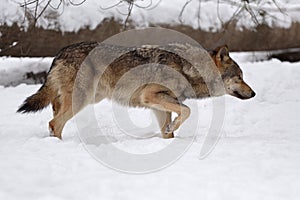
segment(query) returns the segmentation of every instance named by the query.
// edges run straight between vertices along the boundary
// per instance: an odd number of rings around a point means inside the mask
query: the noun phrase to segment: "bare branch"
[[[50,4],[50,2],[53,0],[48,0],[47,4],[45,6],[40,13],[36,18],[37,21],[42,15]]]
[[[106,10],[116,7],[122,3],[124,2],[122,0],[117,3],[113,5],[106,7],[102,7],[100,4],[100,8],[103,10]]]
[[[75,3],[71,0],[69,0],[70,4],[74,6],[79,6],[83,4],[85,2],[87,1],[85,0],[81,0],[83,1],[79,3]]]
[[[37,21],[37,11],[39,3],[39,0],[36,0],[36,2],[34,14],[34,21],[33,25],[35,26]]]
[[[59,4],[55,7],[56,6],[51,5],[51,2],[49,6],[53,9],[56,10],[58,10],[61,5],[62,5],[63,1],[64,0],[59,0]]]
[[[285,14],[285,12],[281,9],[276,0],[272,0],[272,1],[277,8],[281,13]]]
[[[220,15],[220,0],[217,0],[217,14],[218,18],[221,23],[222,27],[224,27],[224,23]]]
[[[148,5],[144,6],[141,6],[136,3],[135,2],[135,6],[139,8],[146,9],[152,6],[152,2],[153,4],[152,0],[148,0],[150,1]]]
[[[244,8],[250,15],[252,19],[252,21],[256,23],[257,26],[259,23],[259,22],[255,14],[252,9],[249,5],[249,1],[247,0],[243,0],[244,4]]]
[[[147,10],[150,10],[156,8],[162,0],[158,0],[158,1],[153,7],[153,0],[149,0],[149,4],[148,4],[144,6],[137,4],[138,0],[120,0],[120,1],[110,6],[106,7],[99,6],[103,10],[113,9],[111,8],[116,8],[116,11],[122,15],[126,16],[123,26],[123,30],[125,30],[127,29],[127,25],[129,21],[129,19],[131,15],[133,8],[136,7]],[[118,8],[122,3],[124,3],[128,4],[127,11],[127,13],[125,13],[121,12]],[[142,1],[144,0],[139,0]]]
[[[26,0],[23,2],[25,3],[19,6],[21,7],[25,7],[31,4],[37,3],[36,2],[37,0],[32,1],[27,3]]]
[[[125,18],[123,30],[126,30],[127,29],[127,25],[129,18],[131,15],[131,14],[133,7],[134,4],[133,1],[128,1],[129,4],[128,9],[128,13],[126,19]]]
[[[157,6],[158,8],[158,6],[161,2],[163,0],[158,0],[158,2],[156,4],[149,8],[146,8],[146,10],[152,10],[156,8]]]
[[[24,18],[24,22],[29,16],[29,22],[31,18],[33,20],[32,24],[34,28],[35,27],[39,18],[40,18],[50,6],[51,9],[58,10],[62,5],[64,11],[64,5],[66,2],[67,1],[73,6],[79,6],[83,4],[87,0],[83,0],[79,3],[75,3],[74,0],[59,0],[59,2],[57,6],[53,6],[51,3],[54,1],[52,0],[33,0],[29,2],[26,1],[28,0],[24,0],[24,3],[19,6],[23,8],[24,8],[24,14],[25,12]],[[45,1],[47,1],[48,2],[44,4]],[[39,9],[41,9],[40,13],[39,10]],[[33,4],[35,4],[34,6],[33,8]],[[31,9],[30,7],[31,5]]]
[[[187,0],[185,4],[183,6],[178,17],[178,20],[181,22],[179,23],[183,23],[182,16],[184,11],[187,6],[192,0]]]
[[[27,7],[28,6],[25,6],[24,9],[24,14],[25,12],[24,16],[23,23],[26,21]],[[24,5],[26,5],[26,1],[27,0],[24,0]],[[22,5],[21,6],[22,8]]]
[[[198,6],[197,16],[198,28],[201,29],[201,6],[202,0],[198,0],[199,3]]]

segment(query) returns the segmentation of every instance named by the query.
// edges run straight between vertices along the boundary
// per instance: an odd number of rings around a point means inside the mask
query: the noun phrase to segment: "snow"
[[[21,83],[30,83],[30,81],[28,81],[26,77],[26,73],[33,72],[33,73],[37,73],[45,71],[48,71],[51,65],[53,58],[25,58],[27,57],[20,58],[14,57],[10,58],[6,57],[0,57],[0,61],[1,65],[0,70],[0,85],[6,86],[17,85]]]
[[[50,107],[36,114],[21,115],[14,112],[24,99],[36,91],[41,85],[28,85],[22,84],[15,87],[8,87],[0,86],[1,99],[0,128],[0,199],[40,199],[44,200],[53,199],[146,199],[203,199],[216,200],[239,199],[248,200],[257,199],[274,200],[285,199],[294,200],[299,199],[300,175],[300,125],[299,121],[300,105],[300,63],[281,62],[275,59],[268,61],[248,62],[247,57],[253,56],[245,53],[232,55],[239,64],[244,73],[244,79],[255,91],[258,95],[253,99],[244,101],[231,97],[226,96],[226,114],[222,132],[222,136],[212,153],[202,160],[198,159],[199,155],[211,118],[212,104],[210,99],[196,101],[199,109],[200,124],[197,130],[198,135],[194,143],[182,157],[170,166],[154,173],[137,175],[122,173],[106,167],[95,160],[87,151],[77,135],[77,128],[74,120],[69,121],[64,129],[62,141],[48,136],[48,129],[47,125],[52,116]],[[156,134],[152,138],[144,139],[137,139],[124,135],[120,135],[118,140],[112,143],[121,149],[138,154],[158,150],[169,144],[172,140],[164,140]],[[35,63],[50,63],[51,58],[43,59],[28,59],[0,58],[0,80],[9,76],[13,78],[14,70],[3,73],[9,63],[13,63],[13,66],[22,65],[31,66]],[[105,118],[101,123],[103,127],[109,127],[117,131],[117,126],[113,121],[111,101],[104,101],[94,106],[99,120]],[[149,111],[138,109],[129,109],[130,117],[135,120],[135,124],[142,127],[151,123],[151,115]],[[184,143],[187,138],[176,138]],[[189,100],[187,104],[194,102]]]
[[[237,27],[241,29],[244,28],[252,28],[257,25],[255,21],[244,5],[240,0],[220,0],[205,0],[200,1],[196,0],[187,1],[177,0],[136,0],[131,15],[129,19],[138,27],[147,27],[151,24],[162,24],[160,23],[175,25],[182,24],[192,26],[193,28],[214,31],[221,29],[223,24],[233,19],[237,20]],[[109,1],[101,0],[67,0],[60,4],[61,0],[52,0],[49,7],[45,11],[38,20],[37,25],[46,29],[58,29],[64,31],[77,31],[81,28],[87,28],[94,29],[105,19],[112,17],[124,23],[128,10],[128,5],[126,1],[114,0]],[[293,22],[300,22],[300,17],[299,13],[300,5],[299,1],[295,0],[276,0],[277,4],[273,4],[273,0],[267,0],[265,1],[250,1],[250,7],[257,19],[257,23],[263,23],[274,26],[289,28]],[[24,9],[19,6],[24,4],[24,0],[2,0],[0,7],[0,24],[7,23],[10,27],[15,22],[27,29],[29,22],[24,16]],[[38,16],[49,1],[39,1],[40,5],[37,10]],[[27,11],[34,13],[35,9],[35,4],[28,4]],[[180,18],[180,13],[186,2],[188,2],[183,11]],[[79,6],[72,5],[72,3],[80,4],[83,3]],[[265,10],[267,14],[262,14],[261,10]],[[236,12],[238,15],[234,16]]]

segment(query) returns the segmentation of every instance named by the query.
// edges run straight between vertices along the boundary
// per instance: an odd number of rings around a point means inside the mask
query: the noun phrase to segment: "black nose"
[[[253,91],[252,90],[251,97],[253,97],[257,94]]]

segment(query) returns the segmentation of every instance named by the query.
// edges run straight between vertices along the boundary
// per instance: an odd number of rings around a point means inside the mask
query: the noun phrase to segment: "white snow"
[[[11,57],[13,58],[5,57],[0,57],[0,64],[1,62],[0,71],[0,85],[7,86],[13,85],[17,85],[21,83],[28,83],[28,81],[26,77],[26,73],[32,72],[35,73],[46,71],[48,71],[51,65],[53,58],[30,58],[22,57],[24,58]]]
[[[237,24],[238,28],[252,28],[256,26],[255,21],[267,24],[271,26],[276,26],[288,28],[292,22],[300,22],[300,3],[296,0],[276,0],[277,4],[272,0],[250,2],[248,10],[240,0],[189,0],[185,1],[181,0],[136,0],[130,18],[138,27],[146,27],[150,24],[182,24],[205,30],[215,31],[222,28],[222,24],[227,22],[232,19],[237,20]],[[64,31],[77,31],[81,28],[95,29],[104,19],[113,17],[116,19],[124,22],[128,11],[128,4],[126,1],[114,0],[109,1],[103,0],[67,0],[63,1],[59,0],[52,0],[49,7],[45,11],[38,20],[37,25],[46,29],[58,29]],[[24,8],[19,7],[26,1],[22,0],[2,0],[0,7],[0,24],[6,24],[11,25],[15,22],[26,28],[29,23],[24,16]],[[39,1],[40,5],[37,10],[37,16],[41,13],[48,1]],[[34,13],[36,4],[32,3],[27,6],[27,12]],[[186,2],[190,2],[186,6],[180,18],[180,13]],[[78,4],[82,2],[81,6],[74,6],[72,3]],[[265,10],[267,14],[263,14],[260,10]],[[252,15],[248,11],[253,11]]]
[[[231,97],[226,97],[226,115],[221,138],[218,144],[209,156],[202,160],[197,159],[204,139],[204,135],[210,123],[212,105],[210,99],[197,101],[200,112],[200,125],[198,130],[199,134],[196,141],[186,153],[176,162],[167,168],[154,173],[138,175],[125,174],[115,171],[100,164],[87,152],[77,136],[77,130],[74,120],[69,121],[63,133],[63,141],[48,136],[48,129],[47,125],[52,116],[50,107],[36,114],[21,115],[14,112],[24,99],[36,91],[41,85],[28,85],[22,84],[16,87],[6,87],[0,86],[0,103],[1,107],[0,120],[0,199],[39,199],[43,200],[54,199],[144,199],[193,199],[226,200],[237,199],[294,200],[299,199],[300,193],[300,125],[299,121],[300,105],[300,63],[289,63],[276,60],[257,62],[247,62],[245,54],[232,54],[243,70],[245,80],[256,91],[257,95],[254,99],[244,101]],[[114,142],[117,147],[136,153],[154,151],[168,144],[171,140],[164,140],[157,135],[149,139],[136,139],[122,135],[120,140]],[[95,106],[98,119],[105,118],[103,125],[118,130],[113,121],[111,102],[103,101]],[[150,112],[141,110],[130,109],[130,116],[141,126],[147,125],[151,119]],[[0,71],[12,62],[16,67],[18,62],[32,63],[41,63],[46,60],[0,58]],[[0,81],[7,76],[12,76],[13,70],[6,74],[0,72]],[[186,138],[179,138],[183,143]]]

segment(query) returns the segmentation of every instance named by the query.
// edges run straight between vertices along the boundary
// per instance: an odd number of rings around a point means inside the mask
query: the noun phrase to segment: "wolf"
[[[46,107],[51,103],[53,112],[53,118],[49,123],[50,135],[61,139],[63,129],[67,121],[77,114],[82,109],[89,104],[99,102],[106,98],[128,106],[148,108],[153,110],[161,130],[162,138],[174,138],[174,133],[180,126],[190,115],[191,111],[189,107],[184,104],[183,101],[190,98],[198,99],[228,94],[241,99],[249,99],[255,96],[255,92],[244,82],[242,71],[237,63],[230,57],[228,46],[224,45],[218,47],[208,53],[220,74],[224,85],[224,93],[213,95],[207,86],[207,81],[204,81],[200,74],[197,74],[190,63],[180,56],[156,46],[146,46],[130,48],[128,52],[114,60],[104,71],[101,77],[97,77],[90,82],[92,89],[95,84],[93,81],[97,81],[96,93],[87,92],[82,102],[78,104],[76,110],[72,106],[74,102],[73,96],[75,80],[82,64],[91,51],[101,44],[97,42],[82,42],[65,47],[61,49],[53,61],[45,82],[37,92],[26,99],[17,111],[21,113],[36,112]],[[154,71],[148,73],[152,77],[158,77],[157,81],[147,83],[137,88],[130,87],[132,80],[143,79],[140,75],[126,79],[118,90],[118,95],[114,95],[114,91],[117,89],[118,81],[129,71],[139,66],[142,66],[149,63],[154,63],[161,64],[154,67]],[[172,75],[163,73],[159,68],[160,65],[168,66],[173,70],[181,75],[186,82],[190,84],[193,90],[193,94],[187,92],[182,81]],[[158,82],[167,79],[170,81],[171,89]],[[177,115],[172,121],[172,113],[176,113]],[[81,74],[80,78],[86,76]],[[106,46],[102,48],[111,48]],[[210,81],[214,81],[212,77]]]

